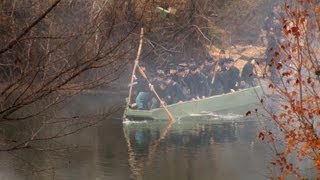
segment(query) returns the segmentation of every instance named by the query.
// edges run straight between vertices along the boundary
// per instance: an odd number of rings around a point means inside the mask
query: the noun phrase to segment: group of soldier
[[[159,99],[151,92],[154,91],[160,96],[160,99],[168,105],[190,100],[194,100],[231,92],[246,88],[253,87],[258,85],[257,76],[254,70],[254,61],[248,61],[244,66],[241,72],[238,68],[234,66],[234,60],[225,56],[213,58],[209,57],[202,61],[185,64],[170,64],[166,67],[157,67],[155,72],[151,78],[150,82],[137,73],[136,82],[137,82],[136,107],[139,109],[149,109],[158,108],[160,105]],[[269,65],[269,72],[271,75],[271,79],[275,82],[277,81],[276,64],[270,60],[272,60],[277,49],[275,48],[278,40],[281,36],[281,24],[279,20],[282,15],[280,11],[281,8],[279,4],[274,4],[271,15],[266,20],[265,28],[268,47],[266,54],[266,65]],[[141,69],[145,72],[145,64],[140,64]]]
[[[246,88],[252,87],[257,85],[257,77],[254,68],[253,61],[248,61],[244,66],[241,73],[239,69],[234,66],[234,60],[231,58],[218,58],[214,59],[208,56],[204,61],[197,63],[169,64],[167,68],[157,67],[155,73],[149,81],[138,73],[137,72],[135,77],[136,81],[136,108],[143,110],[158,108],[160,104],[159,100],[152,91],[155,91],[159,96],[161,100],[168,105],[190,100],[194,100],[201,99],[212,96],[231,92]],[[146,71],[146,65],[141,63],[139,66],[141,71]]]

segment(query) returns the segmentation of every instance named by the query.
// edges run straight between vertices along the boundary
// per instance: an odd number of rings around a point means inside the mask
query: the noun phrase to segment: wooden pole
[[[126,107],[128,107],[128,106],[131,102],[132,92],[133,85],[132,85],[133,83],[136,69],[139,62],[140,57],[142,48],[143,40],[144,33],[144,29],[142,27],[141,29],[140,36],[140,40],[137,54],[136,58],[134,62],[134,65],[131,78],[129,92],[127,105]]]
[[[135,154],[131,146],[129,135],[125,132],[125,129],[123,129],[124,131],[124,135],[127,142],[128,152],[128,160],[130,168],[132,172],[136,179],[142,179],[142,168],[137,167],[137,163],[135,160]],[[143,41],[144,30],[145,29],[141,28],[140,36],[140,40],[137,54],[136,58],[134,62],[134,65],[131,78],[129,92],[128,99],[126,107],[127,108],[131,102],[132,93],[133,85],[134,78],[136,69],[138,65],[141,53]],[[124,120],[125,118],[125,114],[124,112],[123,119]]]
[[[165,104],[161,99],[158,94],[153,87],[152,89],[151,87],[151,90],[156,97],[159,101],[162,107],[163,107],[166,112],[166,114],[167,114],[170,121],[170,122],[174,122],[175,121],[174,117]],[[147,80],[150,85],[152,85],[148,79],[146,75],[142,69],[141,69],[139,65],[137,65],[139,71],[142,76]]]

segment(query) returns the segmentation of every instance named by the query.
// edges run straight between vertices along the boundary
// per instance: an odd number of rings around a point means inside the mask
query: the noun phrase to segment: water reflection
[[[228,120],[217,118],[191,118],[175,122],[166,134],[165,130],[169,123],[162,121],[123,124],[120,119],[121,112],[112,119],[106,120],[101,124],[64,139],[60,142],[72,145],[76,144],[80,147],[59,153],[43,153],[36,156],[23,156],[39,167],[45,167],[49,165],[56,165],[56,168],[46,172],[34,173],[24,166],[16,159],[4,153],[0,154],[0,179],[18,180],[22,179],[39,180],[53,179],[64,180],[70,179],[85,180],[126,180],[130,179],[161,180],[165,179],[169,180],[246,179],[264,179],[267,160],[266,148],[256,139],[258,122],[254,120],[243,117]]]
[[[170,133],[161,143],[155,152],[155,157],[150,160],[148,154],[151,150],[150,145],[154,141],[159,140],[164,123],[157,122],[142,124],[130,124],[124,126],[125,132],[129,134],[128,137],[130,141],[131,147],[135,154],[135,163],[140,165],[139,174],[142,179],[249,179],[263,179],[266,174],[265,169],[265,163],[266,153],[263,147],[256,138],[256,131],[257,123],[253,121],[247,122],[225,122],[215,123],[220,120],[210,121],[201,121],[201,119],[197,119],[178,124],[173,125]],[[138,173],[133,172],[135,176]]]

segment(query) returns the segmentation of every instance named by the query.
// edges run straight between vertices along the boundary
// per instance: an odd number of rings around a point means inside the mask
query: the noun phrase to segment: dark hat
[[[195,71],[197,68],[198,67],[194,65],[193,64],[190,68],[191,71]]]
[[[171,63],[170,65],[169,63],[169,69],[177,70],[178,66],[175,64]]]
[[[158,66],[157,65],[156,70],[163,70],[162,66]]]
[[[209,56],[207,58],[206,56],[206,60],[209,62],[212,62],[213,60],[213,58]]]
[[[227,58],[223,58],[219,60],[218,65],[222,66],[227,60]]]
[[[226,58],[224,63],[229,63],[234,62],[234,59],[230,58]]]
[[[178,70],[178,72],[184,72],[185,71],[185,67],[179,67]]]

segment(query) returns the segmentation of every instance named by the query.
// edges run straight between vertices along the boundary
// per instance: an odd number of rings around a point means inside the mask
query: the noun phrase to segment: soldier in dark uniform
[[[139,72],[137,72],[136,75],[135,79],[137,83],[137,93],[138,93],[135,100],[136,104],[138,109],[143,110],[149,109],[148,108],[148,101],[150,100],[151,94],[149,90],[149,84],[147,80],[143,77],[141,76]],[[140,67],[144,72],[145,70],[145,66],[142,62],[140,65]]]
[[[186,100],[189,100],[190,98],[190,86],[188,80],[188,78],[191,76],[187,74],[185,69],[188,67],[182,67],[178,69],[178,73],[179,79],[177,83],[179,83],[182,87],[183,92],[185,97],[186,97]]]
[[[166,88],[166,103],[169,104],[174,104],[179,102],[184,101],[186,100],[186,96],[185,98],[182,88],[182,86],[181,85],[174,81],[173,81],[171,77],[167,77],[164,82],[167,87]]]
[[[167,101],[165,100],[167,91],[167,86],[164,84],[164,80],[160,80],[162,81],[155,82],[154,87],[155,90],[159,96],[163,101]],[[159,108],[160,107],[160,103],[158,99],[156,97],[152,97],[151,104],[151,109]]]
[[[258,77],[257,76],[254,71],[254,60],[250,61],[248,61],[244,66],[242,70],[241,77],[241,82],[244,82],[244,87],[253,87],[254,85],[254,79]]]
[[[156,75],[159,76],[166,74],[165,73],[163,69],[159,66],[157,67],[156,68]]]
[[[200,97],[203,98],[208,95],[209,89],[207,79],[204,74],[200,72],[198,68],[196,66],[192,66],[190,69],[190,73],[191,75],[189,80],[190,82],[190,93],[192,98],[196,98],[199,99]]]
[[[213,70],[211,72],[208,77],[208,82],[210,89],[210,94],[211,96],[223,94],[224,92],[224,86],[223,88],[224,81],[223,77],[224,71],[222,71],[221,64],[217,63]]]
[[[171,77],[173,81],[177,82],[179,79],[178,74],[177,76],[178,69],[177,65],[173,64],[170,64],[169,67],[170,71],[169,72]]]
[[[203,71],[202,71],[204,75],[208,77],[211,72],[212,71],[214,67],[214,63],[213,58],[209,57],[207,58],[206,59],[204,63],[204,67]]]
[[[226,69],[223,74],[223,79],[224,93],[228,93],[232,91],[233,90],[237,90],[237,86],[240,81],[240,70],[236,67],[234,65],[234,60],[231,58],[229,58],[225,60],[224,65],[225,69]]]

